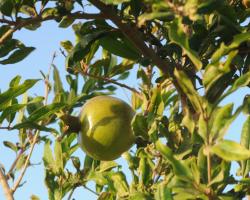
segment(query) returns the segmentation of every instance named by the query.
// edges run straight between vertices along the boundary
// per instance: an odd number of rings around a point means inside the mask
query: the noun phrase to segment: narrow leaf
[[[0,64],[6,65],[7,64],[13,64],[18,62],[22,60],[28,56],[35,48],[33,47],[22,47],[22,48],[15,51],[10,55],[7,59],[3,60],[0,61]]]
[[[240,144],[247,149],[250,150],[250,117],[249,115],[243,126],[241,134],[241,139]],[[244,160],[246,161],[241,161],[241,169],[243,177],[246,177],[248,174],[250,170],[250,160]]]
[[[171,149],[165,145],[164,146],[160,140],[159,140],[155,142],[156,148],[167,160],[168,160],[172,166],[174,170],[175,175],[184,180],[188,181],[193,180],[193,178],[188,167],[175,158]]]
[[[51,115],[56,113],[56,112],[60,110],[66,106],[64,103],[52,103],[54,104],[46,105],[38,109],[31,114],[27,119],[27,121],[32,122],[39,121],[43,119],[45,119]]]
[[[216,144],[210,149],[212,153],[216,154],[218,156],[227,161],[236,161],[245,160],[250,158],[250,150],[247,149],[243,146],[233,141],[228,140],[224,140]]]
[[[170,26],[168,30],[169,30],[169,34],[170,40],[179,45],[183,49],[184,53],[188,56],[195,66],[197,71],[201,69],[202,65],[202,63],[199,58],[198,54],[193,50],[190,48],[189,43],[188,37],[186,35],[183,31],[183,25],[181,22],[181,20],[175,20]]]
[[[154,196],[155,198],[155,200],[173,200],[173,195],[172,197],[171,189],[168,188],[166,183],[163,182],[157,185],[157,189]]]
[[[225,134],[226,129],[227,131],[228,126],[228,122],[231,118],[232,114],[233,104],[229,104],[215,111],[213,115],[215,115],[212,124],[209,124],[209,128],[210,126],[211,128],[210,134],[211,138],[216,139],[222,139]]]
[[[4,105],[14,98],[24,93],[29,89],[32,87],[37,83],[38,79],[28,79],[30,80],[26,80],[23,84],[13,87],[10,88],[5,92],[1,94],[0,95],[0,110],[3,109]]]
[[[200,96],[199,95],[195,89],[192,82],[191,81],[185,73],[185,72],[175,69],[174,73],[179,84],[185,94],[186,94],[192,105],[195,110],[201,112],[202,110],[202,97]]]

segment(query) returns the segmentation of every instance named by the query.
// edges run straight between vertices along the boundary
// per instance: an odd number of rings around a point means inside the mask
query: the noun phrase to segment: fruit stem
[[[78,117],[69,115],[70,114],[65,114],[63,115],[59,118],[63,121],[66,128],[65,132],[70,133],[74,132],[77,133],[81,130],[81,125],[80,121]]]

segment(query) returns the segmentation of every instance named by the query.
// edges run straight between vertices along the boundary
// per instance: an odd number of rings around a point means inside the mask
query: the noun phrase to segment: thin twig
[[[40,130],[36,130],[36,132],[33,138],[33,139],[30,149],[29,153],[25,161],[25,163],[22,171],[19,177],[15,183],[12,189],[12,193],[14,193],[19,186],[26,171],[31,157],[36,143],[37,143],[40,132]],[[45,96],[44,94],[45,98],[44,102],[45,106],[47,103],[49,91],[49,86],[48,82],[45,81]],[[53,63],[55,57],[55,53],[54,52],[52,59],[51,65],[52,67]],[[42,122],[40,122],[39,125],[42,125]]]
[[[99,194],[94,191],[86,186],[87,185],[82,186],[87,190],[96,195],[99,196]]]
[[[7,181],[6,177],[3,172],[1,168],[0,169],[0,182],[3,188],[4,194],[7,200],[14,200],[12,191],[11,190]]]
[[[12,130],[14,128],[9,126],[8,126],[6,127],[0,127],[0,129],[7,130]]]
[[[68,200],[71,200],[71,198],[75,190],[75,188],[73,188],[70,193],[68,197]]]
[[[20,151],[13,162],[6,176],[7,179],[11,178],[10,177],[10,175],[15,168],[18,161],[21,157],[24,152],[24,151],[22,148]]]
[[[88,76],[95,79],[102,80],[106,82],[108,82],[119,86],[123,88],[125,88],[137,94],[139,98],[143,99],[142,98],[142,97],[139,91],[136,90],[136,89],[129,86],[125,84],[123,84],[112,79],[105,77],[94,75],[87,72],[81,71],[80,72],[81,74],[85,76]]]
[[[30,160],[31,156],[33,152],[34,147],[37,142],[38,137],[40,132],[40,130],[37,130],[33,139],[33,141],[31,145],[30,151],[27,158],[26,159],[23,169],[19,177],[15,183],[12,189],[12,193],[14,193],[19,186],[26,171]]]

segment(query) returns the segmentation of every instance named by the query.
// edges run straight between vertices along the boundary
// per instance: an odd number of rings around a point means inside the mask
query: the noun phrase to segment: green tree
[[[209,199],[233,200],[241,199],[250,194],[250,180],[249,176],[250,166],[250,96],[246,95],[241,105],[235,109],[233,103],[221,106],[223,100],[240,88],[250,86],[250,59],[249,0],[207,0],[90,0],[86,1],[76,0],[0,0],[0,65],[17,63],[30,54],[35,48],[26,46],[13,34],[21,29],[37,30],[46,21],[55,20],[61,28],[74,28],[76,41],[61,41],[62,53],[65,57],[66,78],[68,85],[63,85],[58,70],[52,63],[51,68],[53,75],[43,74],[46,92],[44,96],[28,96],[26,92],[40,80],[30,79],[20,83],[21,77],[16,75],[10,83],[8,89],[0,94],[0,117],[1,129],[18,130],[20,142],[5,141],[4,145],[18,154],[9,170],[0,166],[0,180],[7,199],[11,200],[19,186],[30,164],[29,160],[36,145],[44,145],[43,163],[45,170],[45,182],[50,200],[59,200],[69,193],[73,193],[77,187],[85,187],[90,180],[96,183],[95,193],[99,200],[111,200],[115,199],[144,200],[149,199],[162,200]],[[124,153],[123,157],[128,163],[132,178],[131,182],[127,181],[123,168],[113,161],[106,162],[94,160],[86,155],[85,161],[73,155],[77,148],[75,133],[69,134],[67,123],[62,116],[76,113],[86,100],[95,96],[115,94],[117,87],[122,87],[131,91],[131,104],[136,111],[132,124],[133,130],[136,137],[136,150]],[[241,137],[240,144],[234,141],[223,139],[230,125],[241,112],[248,117],[239,133]],[[123,84],[119,81],[127,79],[131,71],[137,73],[138,89]],[[232,161],[237,161],[239,165],[237,173],[230,175]],[[65,167],[71,160],[77,172],[68,171]],[[99,12],[87,12],[91,7],[95,7]],[[84,78],[84,86],[79,85],[79,78]],[[50,92],[55,97],[50,101],[47,96]],[[93,58],[97,52],[101,52],[102,57]],[[19,169],[21,171],[18,177],[14,176]],[[13,179],[14,184],[10,185],[9,179]],[[39,199],[34,195],[31,199]],[[235,179],[237,174],[241,179]],[[226,190],[230,184],[232,188]]]

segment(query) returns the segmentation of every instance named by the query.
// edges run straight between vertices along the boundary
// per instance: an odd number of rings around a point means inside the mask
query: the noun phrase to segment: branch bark
[[[102,13],[104,15],[112,21],[134,45],[140,52],[145,58],[150,58],[153,62],[161,71],[165,73],[169,76],[171,77],[171,70],[170,70],[174,63],[172,63],[169,61],[165,59],[160,58],[154,51],[154,50],[148,47],[145,43],[142,36],[142,33],[138,31],[138,29],[134,26],[132,26],[126,23],[123,23],[121,18],[117,15],[111,7],[98,0],[89,0],[90,4],[91,3],[99,9]]]
[[[12,191],[11,190],[7,181],[6,177],[3,172],[1,168],[0,169],[0,182],[3,188],[4,194],[7,200],[14,200]]]

